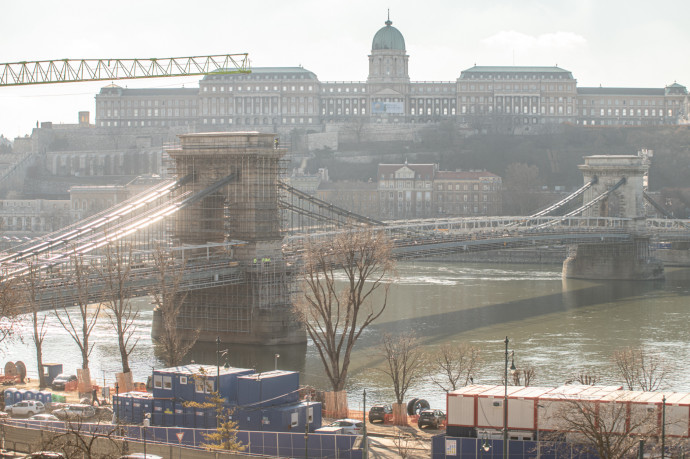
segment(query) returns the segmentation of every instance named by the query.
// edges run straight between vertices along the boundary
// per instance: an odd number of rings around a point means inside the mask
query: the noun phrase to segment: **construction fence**
[[[248,447],[241,453],[207,451],[200,446],[205,440],[205,435],[216,430],[165,427],[120,426],[100,424],[81,424],[78,434],[88,436],[91,431],[117,433],[109,437],[114,440],[102,439],[97,447],[112,455],[113,445],[118,445],[121,451],[132,453],[145,451],[149,454],[157,454],[171,458],[181,457],[187,459],[206,459],[217,458],[230,459],[261,455],[284,457],[308,457],[354,459],[362,459],[362,452],[357,445],[358,437],[351,435],[340,435],[298,432],[280,432],[238,431],[237,440]],[[1,427],[5,448],[27,453],[42,450],[52,433],[65,433],[65,423],[54,421],[7,420]]]

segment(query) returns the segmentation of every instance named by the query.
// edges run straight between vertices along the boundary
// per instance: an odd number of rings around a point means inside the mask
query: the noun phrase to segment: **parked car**
[[[96,412],[94,407],[90,405],[82,404],[71,404],[66,407],[58,409],[53,411],[53,414],[61,420],[74,420],[87,419],[95,416]]]
[[[390,405],[375,405],[370,408],[369,414],[369,423],[373,423],[376,421],[380,421],[383,423],[387,414],[392,414],[392,409]]]
[[[430,409],[426,409],[421,412],[418,419],[418,426],[420,429],[426,426],[432,427],[434,429],[438,429],[442,425],[446,418],[445,413],[441,410]]]
[[[47,421],[58,421],[59,419],[53,414],[47,413],[43,413],[41,414],[37,414],[31,417],[30,420]]]
[[[51,386],[53,390],[64,390],[66,384],[72,381],[76,381],[77,379],[76,375],[66,373],[62,373],[57,376],[52,382]]]
[[[33,416],[33,415],[45,412],[45,406],[42,402],[34,400],[25,400],[14,404],[6,408],[6,410],[10,415],[15,416]]]
[[[328,425],[328,427],[343,427],[343,433],[346,434],[358,435],[362,432],[363,422],[358,420],[350,419],[340,419]]]
[[[330,434],[343,434],[343,427],[338,427],[324,426],[314,430],[315,433]]]

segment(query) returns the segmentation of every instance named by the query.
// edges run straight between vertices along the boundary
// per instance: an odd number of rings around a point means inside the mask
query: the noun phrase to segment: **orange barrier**
[[[65,384],[65,386],[64,391],[69,392],[73,392],[77,390],[78,385],[78,381],[74,380],[76,381],[71,381]]]

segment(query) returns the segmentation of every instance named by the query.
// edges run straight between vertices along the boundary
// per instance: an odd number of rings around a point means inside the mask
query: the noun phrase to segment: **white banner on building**
[[[404,102],[391,102],[373,101],[372,104],[372,114],[404,114]]]

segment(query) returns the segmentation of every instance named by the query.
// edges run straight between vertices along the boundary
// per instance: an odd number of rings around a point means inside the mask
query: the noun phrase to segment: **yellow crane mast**
[[[248,53],[238,54],[210,55],[204,56],[142,59],[92,59],[72,60],[68,59],[20,62],[0,64],[0,86],[10,86],[75,82],[187,76],[215,73],[221,74],[230,73],[250,73]]]

